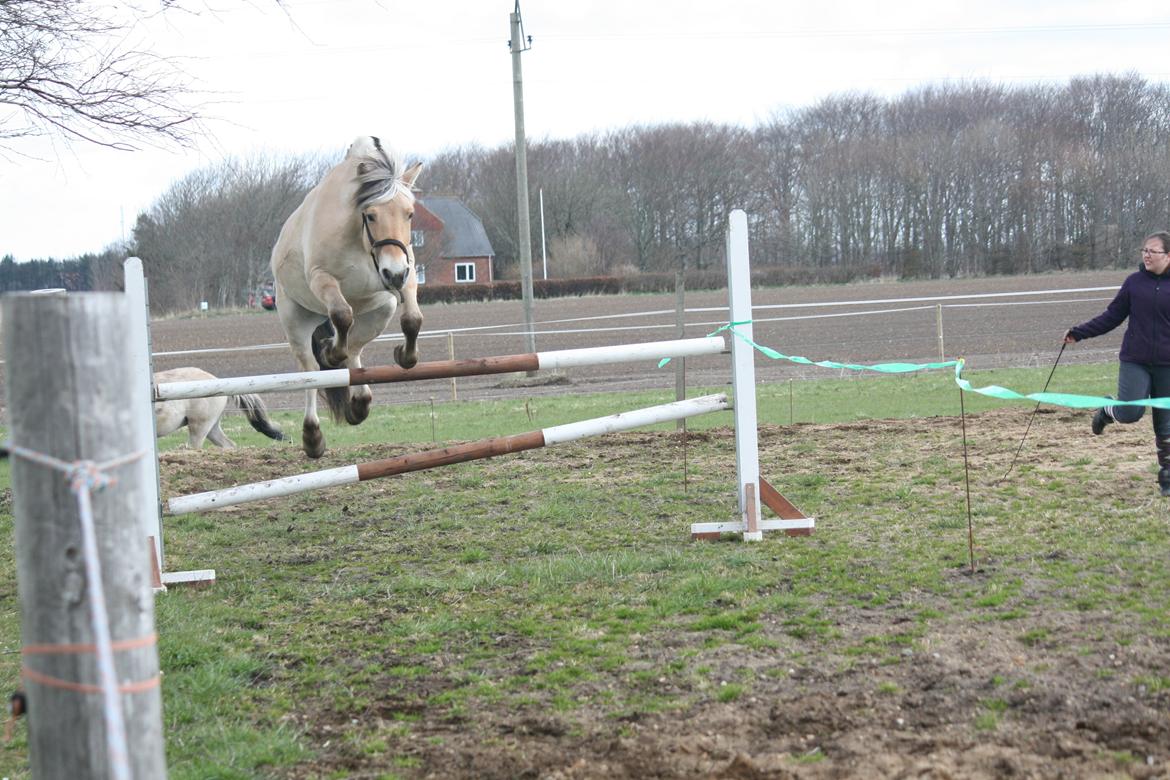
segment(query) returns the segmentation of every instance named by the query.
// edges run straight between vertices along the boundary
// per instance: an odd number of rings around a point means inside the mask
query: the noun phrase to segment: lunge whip
[[[1036,406],[1029,417],[1026,429],[1008,470],[995,485],[997,486],[1003,482],[1012,471],[1026,440],[1029,431],[1036,413],[1038,411],[1041,402],[1037,402]],[[1042,392],[1047,392],[1048,387],[1053,375],[1067,345],[1063,341],[1060,348]]]

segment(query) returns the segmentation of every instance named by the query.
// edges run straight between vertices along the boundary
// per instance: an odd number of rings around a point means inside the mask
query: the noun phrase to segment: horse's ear
[[[403,173],[402,178],[403,182],[409,187],[413,187],[419,174],[422,170],[423,164],[422,162],[417,162],[412,165]]]
[[[356,169],[358,177],[367,173],[369,169],[369,165],[365,162],[359,162]]]

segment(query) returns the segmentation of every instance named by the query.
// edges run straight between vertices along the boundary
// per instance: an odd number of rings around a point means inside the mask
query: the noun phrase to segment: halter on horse
[[[387,238],[379,240],[375,240],[369,225],[372,220],[369,214],[363,214],[362,223],[365,229],[366,234],[370,244],[370,255],[375,267],[378,268],[377,254],[377,250],[384,246],[394,246],[400,249],[405,256],[412,256],[412,253],[406,244],[394,238]]]

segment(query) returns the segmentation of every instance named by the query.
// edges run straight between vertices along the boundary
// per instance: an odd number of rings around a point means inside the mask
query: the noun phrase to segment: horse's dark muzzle
[[[403,272],[395,274],[386,269],[381,270],[381,275],[384,286],[388,289],[401,290],[407,279],[411,270],[408,266]]]

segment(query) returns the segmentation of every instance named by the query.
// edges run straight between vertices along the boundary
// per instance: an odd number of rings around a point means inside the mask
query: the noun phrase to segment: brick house
[[[489,283],[494,280],[493,271],[494,252],[480,219],[457,198],[446,196],[424,196],[416,200],[412,229],[412,239],[419,284],[444,285],[468,283]]]

